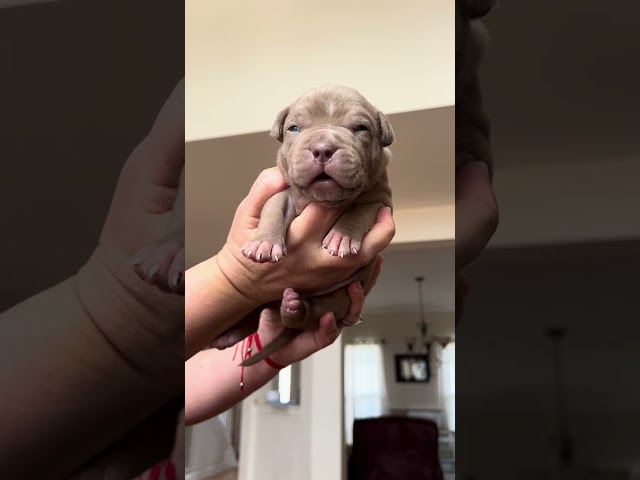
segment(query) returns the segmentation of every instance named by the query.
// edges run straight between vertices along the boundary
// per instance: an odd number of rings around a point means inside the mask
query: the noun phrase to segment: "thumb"
[[[145,138],[134,151],[127,162],[137,170],[138,167],[148,175],[152,184],[164,187],[173,188],[177,187],[180,175],[184,165],[185,92],[184,79],[181,79],[175,87],[158,114],[151,129]]]
[[[245,199],[241,202],[236,211],[234,222],[239,220],[246,221],[247,218],[258,220],[260,217],[262,209],[268,200],[277,193],[287,188],[287,185],[281,173],[277,167],[273,167],[262,171],[252,186],[249,193]]]
[[[365,259],[369,261],[388,246],[395,235],[396,230],[390,207],[383,207],[378,212],[376,222],[370,231],[363,238],[361,250]]]
[[[327,208],[312,202],[303,210],[301,214],[294,219],[288,233],[291,244],[298,244],[310,241],[315,238],[319,246],[322,240],[336,223],[344,211],[345,207],[339,208]]]

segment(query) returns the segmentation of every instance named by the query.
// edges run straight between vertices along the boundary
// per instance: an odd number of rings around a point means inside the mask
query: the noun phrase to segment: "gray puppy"
[[[337,222],[326,236],[322,245],[330,255],[344,257],[358,254],[363,238],[374,224],[379,209],[385,206],[392,207],[391,194],[387,174],[387,166],[391,157],[388,147],[394,140],[394,133],[388,119],[355,90],[343,87],[331,86],[311,90],[279,113],[270,134],[282,143],[277,156],[277,163],[290,188],[273,196],[264,206],[255,238],[241,247],[243,255],[256,262],[279,262],[287,252],[285,242],[288,226],[312,202],[330,208],[346,208]],[[376,262],[375,258],[348,280],[326,291],[304,295],[290,288],[285,290],[281,303],[264,307],[275,309],[286,328],[280,336],[256,354],[243,362],[243,366],[252,365],[267,357],[289,342],[302,331],[317,328],[319,317],[328,312],[334,312],[337,319],[345,316],[351,303],[345,286],[353,281],[360,280],[364,288],[369,284]],[[227,346],[233,341],[223,341],[220,348]]]

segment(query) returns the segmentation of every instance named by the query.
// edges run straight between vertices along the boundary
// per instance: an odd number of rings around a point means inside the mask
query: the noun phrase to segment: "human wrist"
[[[276,352],[270,356],[265,358],[264,361],[266,364],[277,371],[281,370],[287,367],[289,365],[285,362],[281,363],[274,360],[272,357],[278,353]],[[255,335],[255,340],[256,346],[258,351],[262,350],[263,346],[260,338],[259,331]]]
[[[183,373],[179,367],[183,349],[184,321],[184,297],[162,293],[154,287],[143,282],[128,268],[128,258],[124,253],[108,246],[100,245],[87,262],[72,279],[78,299],[93,323],[113,346],[120,356],[153,381],[163,385],[172,392],[181,389]]]
[[[278,298],[269,292],[269,282],[263,281],[274,268],[274,265],[269,263],[256,263],[246,258],[240,251],[240,247],[237,247],[227,242],[215,257],[220,271],[224,276],[230,285],[236,290],[238,294],[251,301],[256,306],[265,304]]]
[[[188,359],[203,348],[222,333],[247,315],[260,304],[236,287],[234,283],[221,268],[219,254],[190,268],[186,273],[187,301],[185,305],[185,358]]]
[[[277,371],[299,361],[291,356],[290,343],[273,353],[268,357],[270,361],[263,361],[258,363],[273,370]],[[256,333],[257,340],[256,347],[257,345],[256,351],[261,350],[273,342],[283,330],[279,328],[274,329],[271,325],[265,325],[265,321],[261,321]]]

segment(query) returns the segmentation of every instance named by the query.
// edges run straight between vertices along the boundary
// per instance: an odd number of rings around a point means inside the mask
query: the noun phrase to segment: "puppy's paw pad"
[[[337,256],[339,252],[339,248],[343,237],[342,233],[338,232],[332,230],[327,236],[323,242],[323,246],[331,256]]]
[[[245,257],[258,263],[265,263],[267,262],[276,263],[280,261],[286,253],[286,250],[282,242],[274,242],[266,240],[256,240],[246,243],[242,246],[241,251]]]
[[[156,243],[145,247],[135,254],[130,263],[130,266],[139,277],[147,283],[155,286],[163,291],[180,294],[184,294],[184,248],[182,238],[172,237],[168,237]]]
[[[353,255],[357,255],[360,250],[361,245],[360,241],[353,238],[345,235],[342,239],[338,252],[339,257],[344,257]]]
[[[361,245],[361,241],[352,237],[351,235],[340,232],[334,229],[326,236],[322,246],[326,245],[326,250],[333,256],[338,256],[342,258],[354,255],[357,255],[360,250]]]
[[[322,246],[324,249],[328,249],[329,244],[330,244],[335,233],[335,230],[331,230],[325,237],[322,242]]]

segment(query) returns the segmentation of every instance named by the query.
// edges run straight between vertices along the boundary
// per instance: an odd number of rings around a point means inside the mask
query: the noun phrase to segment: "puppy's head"
[[[387,148],[394,140],[394,134],[388,119],[355,90],[346,87],[331,86],[314,89],[308,92],[278,114],[270,135],[283,143],[278,154],[278,164],[287,182],[295,193],[311,201],[326,204],[348,203],[372,186],[385,172],[390,156]]]

